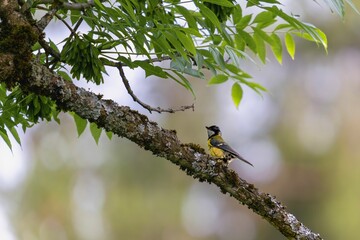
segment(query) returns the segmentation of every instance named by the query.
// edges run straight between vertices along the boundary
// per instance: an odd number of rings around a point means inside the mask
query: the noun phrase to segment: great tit
[[[218,126],[214,125],[212,125],[214,126],[206,127],[208,135],[208,146],[210,154],[211,155],[215,157],[220,158],[226,163],[230,163],[232,159],[237,158],[252,166],[254,166],[253,165],[242,157],[226,143],[223,139],[221,135],[221,132]]]

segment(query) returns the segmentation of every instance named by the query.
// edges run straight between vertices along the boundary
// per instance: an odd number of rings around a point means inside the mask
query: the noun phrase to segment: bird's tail
[[[252,166],[253,167],[254,167],[253,164],[243,158],[239,155],[235,156],[240,160]]]

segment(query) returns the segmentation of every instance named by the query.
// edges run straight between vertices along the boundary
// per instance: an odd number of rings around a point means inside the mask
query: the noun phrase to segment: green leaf
[[[111,140],[113,136],[113,133],[108,131],[107,130],[106,134],[109,140]]]
[[[166,78],[167,76],[166,74],[161,67],[157,66],[155,66],[151,64],[146,61],[142,61],[136,60],[138,61],[134,61],[133,63],[140,67],[144,70],[145,70],[146,77],[153,75],[163,78]]]
[[[243,57],[241,58],[244,58],[250,61],[256,65],[257,63],[253,60],[255,59],[253,59],[244,51],[243,51],[236,49],[238,53]]]
[[[231,73],[236,74],[238,74],[242,71],[239,69],[240,68],[232,64],[226,64],[227,71],[228,69]]]
[[[19,145],[21,145],[21,141],[17,131],[15,127],[10,127],[9,130],[16,141]]]
[[[196,54],[194,57],[196,64],[198,68],[198,70],[201,70],[203,66],[204,62],[204,58],[202,54],[201,55],[200,50],[199,52],[197,49]]]
[[[192,35],[193,35],[200,38],[204,36],[196,29],[192,28],[181,28],[181,31],[187,34],[189,34],[189,38],[191,34]]]
[[[246,45],[245,40],[239,35],[241,34],[236,34],[234,38],[235,38],[235,45],[237,49],[244,51]]]
[[[56,51],[54,52],[60,53],[60,52],[58,48],[54,42],[49,39],[49,40],[50,47],[54,50]]]
[[[63,78],[65,80],[69,82],[73,81],[72,80],[68,73],[67,73],[64,71],[59,70],[58,72],[57,70],[57,74]]]
[[[210,46],[209,50],[211,53],[216,63],[223,69],[225,69],[225,62],[223,56],[217,48],[211,47]]]
[[[241,79],[241,82],[245,84],[255,91],[256,92],[261,96],[262,96],[262,92],[267,92],[267,89],[260,84],[255,82],[251,82],[244,79]]]
[[[197,49],[198,52],[206,58],[211,58],[212,56],[211,52],[209,50],[205,49],[202,49],[201,48]]]
[[[179,71],[178,72],[184,73],[198,78],[203,78],[203,74],[200,70],[202,69],[193,69],[193,67],[192,63],[180,57],[177,57],[177,58],[171,61],[170,64],[170,68],[175,72]],[[166,75],[171,77],[173,77],[170,75]],[[178,82],[177,78],[176,81]],[[167,72],[166,74],[168,74]],[[181,74],[180,76],[182,76]]]
[[[105,11],[105,7],[104,6],[101,2],[100,0],[94,0],[95,6],[104,11]]]
[[[228,80],[228,76],[222,74],[219,74],[215,75],[209,80],[208,85],[210,85],[219,84],[227,81]]]
[[[327,38],[326,36],[321,30],[317,29],[311,32],[313,33],[311,34],[308,32],[295,32],[296,35],[302,38],[313,42],[320,43],[321,43],[326,51],[327,51]]]
[[[345,14],[344,1],[345,0],[324,0],[326,4],[330,7],[331,10],[333,10],[339,15],[343,18]]]
[[[82,118],[76,114],[74,112],[73,116],[75,123],[77,129],[78,137],[83,133],[86,127],[88,122],[87,120]]]
[[[178,53],[180,53],[183,58],[187,58],[187,55],[184,48],[181,44],[178,37],[174,35],[173,34],[173,33],[169,31],[170,32],[164,31],[163,33],[166,38],[175,48]]]
[[[319,29],[314,30],[317,32],[320,39],[321,39],[320,43],[321,42],[326,51],[327,51],[328,41],[327,42],[327,37],[325,33]]]
[[[177,70],[181,72],[184,72],[186,67],[187,68],[192,67],[192,65],[189,61],[185,59],[180,57],[176,57],[175,59],[171,60],[170,64],[170,68]]]
[[[298,30],[302,32],[294,33],[305,39],[316,42],[317,43],[321,43],[327,52],[327,39],[325,34],[319,29],[309,24],[308,24],[301,22],[295,18],[286,14],[280,9],[276,6],[271,6],[273,7],[263,7],[263,9],[265,9],[274,13],[289,23],[293,28]]]
[[[78,20],[79,20],[81,16],[81,12],[78,10],[70,10],[71,14],[70,16],[70,20],[73,26]]]
[[[0,135],[10,149],[11,151],[12,149],[12,145],[10,140],[7,134],[5,129],[0,129]]]
[[[266,49],[264,41],[255,31],[254,38],[254,40],[256,44],[256,47],[257,53],[261,61],[265,64],[266,62]]]
[[[39,42],[36,42],[32,47],[32,51],[36,51],[42,49],[42,47]]]
[[[184,73],[185,73],[191,76],[199,78],[203,78],[204,76],[204,74],[200,71],[196,69],[190,68],[185,68]]]
[[[231,1],[225,0],[203,0],[203,2],[207,2],[217,5],[227,7],[234,7],[233,3],[229,2]]]
[[[222,31],[221,33],[222,37],[228,45],[232,46],[233,48],[234,46],[234,42],[232,36],[228,33],[226,29],[226,25],[225,24],[221,24]]]
[[[118,56],[117,59],[117,61],[121,62],[128,66],[129,68],[134,69],[136,66],[137,68],[137,65],[133,63],[130,57],[128,58],[127,58],[123,56]]]
[[[217,66],[213,64],[213,62],[206,59],[205,61],[204,59],[204,66],[208,69],[209,69],[212,74],[215,75],[217,74],[217,72],[215,68]]]
[[[285,36],[285,44],[287,51],[291,57],[293,59],[294,59],[296,46],[295,43],[295,42],[291,34],[290,33],[286,33]]]
[[[256,27],[252,27],[252,28],[254,31],[254,35],[256,34],[269,44],[272,45],[273,41],[273,39],[265,32],[261,29]]]
[[[241,30],[239,33],[240,37],[242,37],[242,38],[245,42],[247,46],[248,47],[255,53],[257,53],[257,47],[255,42],[253,38],[250,34],[245,31]]]
[[[41,104],[39,100],[39,97],[37,96],[35,96],[33,100],[34,112],[33,114],[36,115],[40,112],[41,108]]]
[[[174,58],[176,56],[176,52],[172,50],[172,48],[170,44],[167,40],[166,37],[162,34],[156,39],[151,39],[155,42],[151,42],[158,47],[155,49],[157,53],[157,57],[159,58],[163,55],[168,55],[172,58]]]
[[[271,48],[273,52],[275,57],[280,64],[282,64],[282,43],[280,37],[274,33],[271,36],[271,37],[273,40],[271,46]]]
[[[101,128],[97,128],[99,127],[94,123],[90,123],[90,131],[97,145],[98,144],[99,139],[101,135],[102,130]]]
[[[212,36],[208,38],[212,40],[214,45],[218,45],[222,42],[223,38],[222,36],[217,34],[212,34],[214,35],[210,35]]]
[[[237,51],[233,48],[227,45],[226,47],[225,45],[225,50],[226,52],[229,56],[231,60],[235,65],[236,66],[239,68],[241,67],[241,63],[240,58],[237,53]]]
[[[240,6],[238,5],[236,5],[234,10],[232,14],[233,22],[235,26],[242,18],[242,10]]]
[[[135,12],[132,6],[132,5],[133,4],[128,1],[127,0],[125,4],[124,0],[121,5],[126,11],[125,11],[130,17],[133,22],[134,23],[138,24],[138,20],[135,14]]]
[[[252,23],[257,23],[261,25],[266,24],[269,22],[273,22],[272,21],[275,17],[276,15],[273,13],[268,11],[264,11],[260,13],[254,18],[254,19]]]
[[[249,22],[250,22],[252,18],[252,14],[248,14],[250,15],[246,15],[242,17],[240,21],[236,24],[236,27],[237,31],[243,30],[245,27],[249,26]]]
[[[287,28],[291,28],[291,25],[287,23],[281,23],[283,24],[278,24],[273,31],[275,32],[276,31],[281,30]]]
[[[184,16],[187,23],[190,28],[198,30],[197,24],[195,19],[189,10],[182,6],[178,5],[176,5],[176,10],[177,8],[178,12]]]
[[[241,86],[239,86],[241,85],[235,82],[232,87],[231,93],[232,99],[237,109],[242,99],[243,95],[243,90]]]
[[[185,48],[187,50],[194,55],[196,55],[196,49],[194,43],[192,39],[189,35],[185,34],[184,33],[180,31],[177,31],[175,32],[178,38]]]
[[[212,11],[207,7],[203,4],[196,1],[195,3],[198,8],[200,9],[200,13],[202,13],[205,18],[207,18],[215,27],[221,31],[221,26],[220,22],[214,12]]]

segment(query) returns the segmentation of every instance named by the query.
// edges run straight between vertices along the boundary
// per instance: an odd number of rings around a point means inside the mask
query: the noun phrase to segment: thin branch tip
[[[163,113],[165,112],[169,113],[173,113],[190,109],[195,110],[194,103],[190,105],[180,106],[181,107],[175,109],[173,108],[164,109],[159,107],[153,107],[141,101],[135,94],[132,90],[130,85],[128,79],[127,79],[123,69],[123,65],[121,63],[117,63],[116,66],[118,68],[120,76],[126,89],[128,93],[132,98],[132,99],[144,108],[149,111],[149,113],[155,112],[159,113]]]

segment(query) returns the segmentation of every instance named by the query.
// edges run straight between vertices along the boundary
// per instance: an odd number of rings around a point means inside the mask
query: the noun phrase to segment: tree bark
[[[313,232],[291,214],[286,211],[285,207],[270,194],[262,193],[253,185],[242,179],[233,171],[206,154],[204,149],[195,144],[184,144],[179,141],[175,131],[163,129],[143,115],[125,106],[120,106],[112,100],[105,100],[100,96],[76,86],[71,82],[65,81],[38,62],[31,53],[31,47],[40,37],[41,32],[20,12],[16,0],[0,0],[0,83],[5,83],[10,90],[12,86],[19,86],[23,91],[49,97],[54,100],[59,108],[65,112],[72,111],[83,118],[95,123],[100,127],[117,135],[129,139],[145,149],[150,151],[155,155],[166,159],[177,165],[189,175],[196,179],[217,185],[223,194],[227,193],[265,219],[275,227],[286,237],[290,239],[321,239],[320,235]]]

